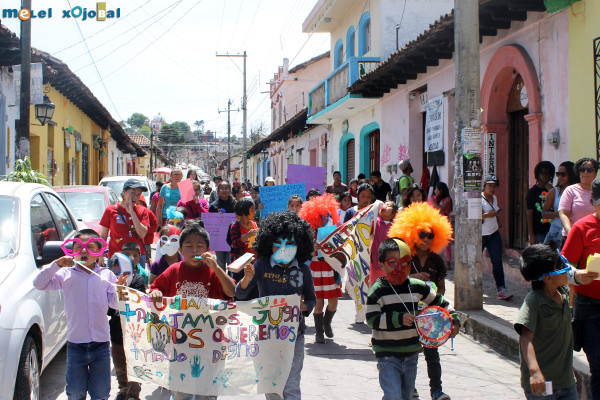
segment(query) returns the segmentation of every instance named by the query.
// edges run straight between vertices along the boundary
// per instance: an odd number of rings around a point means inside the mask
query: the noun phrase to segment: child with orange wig
[[[317,301],[313,314],[315,322],[315,343],[325,343],[325,335],[332,339],[334,335],[331,326],[332,319],[337,309],[338,298],[342,296],[340,277],[324,259],[319,250],[320,246],[316,244],[316,253],[309,266],[312,272],[314,285]],[[325,238],[334,231],[339,221],[338,209],[340,205],[333,195],[327,193],[322,196],[315,196],[304,202],[299,212],[299,216],[310,224],[315,232],[317,243]],[[323,310],[326,298],[328,302],[324,315]]]
[[[445,291],[445,277],[447,273],[445,262],[439,254],[443,251],[450,241],[452,236],[452,227],[447,217],[443,215],[435,208],[424,202],[419,202],[412,204],[398,213],[388,233],[389,238],[400,238],[406,242],[410,248],[413,256],[410,277],[435,284],[439,294],[444,295]],[[424,347],[424,354],[427,364],[428,374],[430,381],[430,390],[432,399],[450,399],[442,390],[441,367],[439,353],[437,348],[430,348]]]

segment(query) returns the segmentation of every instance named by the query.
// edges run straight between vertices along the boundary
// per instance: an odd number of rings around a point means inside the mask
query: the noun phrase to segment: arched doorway
[[[518,45],[509,45],[501,48],[494,54],[487,67],[482,83],[481,93],[482,117],[482,131],[497,133],[497,154],[506,154],[508,157],[498,157],[497,161],[496,174],[502,183],[497,193],[500,207],[505,210],[500,217],[502,225],[501,232],[506,243],[512,248],[524,248],[527,244],[526,209],[525,197],[528,188],[534,181],[534,167],[541,159],[542,139],[541,124],[542,118],[540,88],[535,66],[526,51]]]

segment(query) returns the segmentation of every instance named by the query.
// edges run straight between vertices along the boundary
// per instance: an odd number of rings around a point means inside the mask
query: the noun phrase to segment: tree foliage
[[[140,128],[150,119],[148,117],[140,113],[133,113],[131,117],[127,119],[127,123],[130,127],[139,129]]]
[[[6,181],[17,182],[22,182],[44,184],[42,185],[50,186],[48,179],[40,172],[32,169],[30,159],[27,155],[24,160],[18,159],[16,162],[14,170],[5,178]]]

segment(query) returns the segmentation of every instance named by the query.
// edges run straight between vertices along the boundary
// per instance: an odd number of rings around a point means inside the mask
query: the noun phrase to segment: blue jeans
[[[591,378],[590,386],[593,400],[600,400],[600,305],[600,301],[587,298],[582,299],[580,294],[576,294],[578,296],[575,300],[575,309],[574,313],[575,319],[582,322],[583,329],[582,346],[587,357],[590,368]]]
[[[569,388],[556,391],[552,395],[542,396],[533,395],[531,392],[527,391],[525,393],[527,400],[578,400],[579,398],[577,392],[576,385]]]
[[[423,347],[424,356],[427,364],[427,370],[429,379],[430,393],[433,393],[438,390],[442,391],[442,379],[441,381],[442,371],[439,353],[438,348],[431,348]]]
[[[418,355],[418,353],[402,358],[391,356],[382,357],[378,358],[377,367],[379,371],[379,383],[384,393],[383,400],[411,400],[414,392],[417,371]]]
[[[505,283],[502,260],[502,240],[499,230],[489,235],[483,235],[482,240],[482,251],[487,247],[493,269],[493,274],[497,288],[498,289],[505,288]]]
[[[85,400],[87,392],[92,400],[105,399],[109,398],[111,378],[110,375],[111,370],[110,361],[110,346],[108,342],[75,343],[67,342],[66,394],[69,400]]]
[[[146,264],[146,256],[147,258],[146,254],[144,254],[140,256],[140,258],[139,265],[140,265],[145,268]]]
[[[300,390],[301,372],[303,367],[305,338],[303,334],[298,334],[295,344],[294,351],[293,362],[284,390],[284,400],[301,400],[301,388]],[[280,395],[273,393],[266,393],[266,400],[277,400],[281,399]]]

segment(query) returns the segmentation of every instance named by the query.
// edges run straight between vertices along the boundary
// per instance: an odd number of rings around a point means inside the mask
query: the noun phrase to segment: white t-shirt
[[[498,230],[497,216],[492,218],[486,218],[482,220],[482,235],[485,236],[490,235]],[[482,194],[481,199],[482,204],[482,208],[483,214],[493,210],[498,211],[499,209],[496,196],[493,196],[493,207],[489,204]]]

